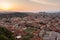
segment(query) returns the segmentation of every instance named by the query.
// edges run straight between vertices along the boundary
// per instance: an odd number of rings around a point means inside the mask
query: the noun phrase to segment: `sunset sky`
[[[0,0],[0,11],[60,11],[60,0]]]

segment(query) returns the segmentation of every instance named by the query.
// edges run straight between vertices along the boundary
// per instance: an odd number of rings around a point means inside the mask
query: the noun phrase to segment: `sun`
[[[12,5],[10,3],[6,2],[2,2],[1,5],[1,9],[3,10],[7,10],[11,9]]]

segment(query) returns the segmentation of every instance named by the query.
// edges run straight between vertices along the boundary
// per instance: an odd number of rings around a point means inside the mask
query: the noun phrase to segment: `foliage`
[[[23,31],[27,32],[27,35],[23,36],[23,38],[21,39],[25,40],[29,40],[34,36],[32,32],[36,29],[32,28],[29,28],[31,27],[27,28],[27,29]]]
[[[27,34],[27,35],[23,37],[23,40],[30,40],[34,35],[30,33]]]
[[[4,27],[0,27],[0,40],[16,40],[12,35],[14,34],[9,31]]]

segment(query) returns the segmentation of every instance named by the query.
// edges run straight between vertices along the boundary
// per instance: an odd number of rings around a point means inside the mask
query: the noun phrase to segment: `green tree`
[[[1,27],[0,25],[0,40],[17,40],[13,37],[15,36],[11,36],[14,34],[8,30],[4,27]]]

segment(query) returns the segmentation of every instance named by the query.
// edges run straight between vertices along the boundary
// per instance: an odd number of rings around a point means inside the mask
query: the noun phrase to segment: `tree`
[[[11,36],[14,34],[8,30],[4,27],[1,27],[0,25],[0,40],[17,40],[13,37],[15,36]]]

